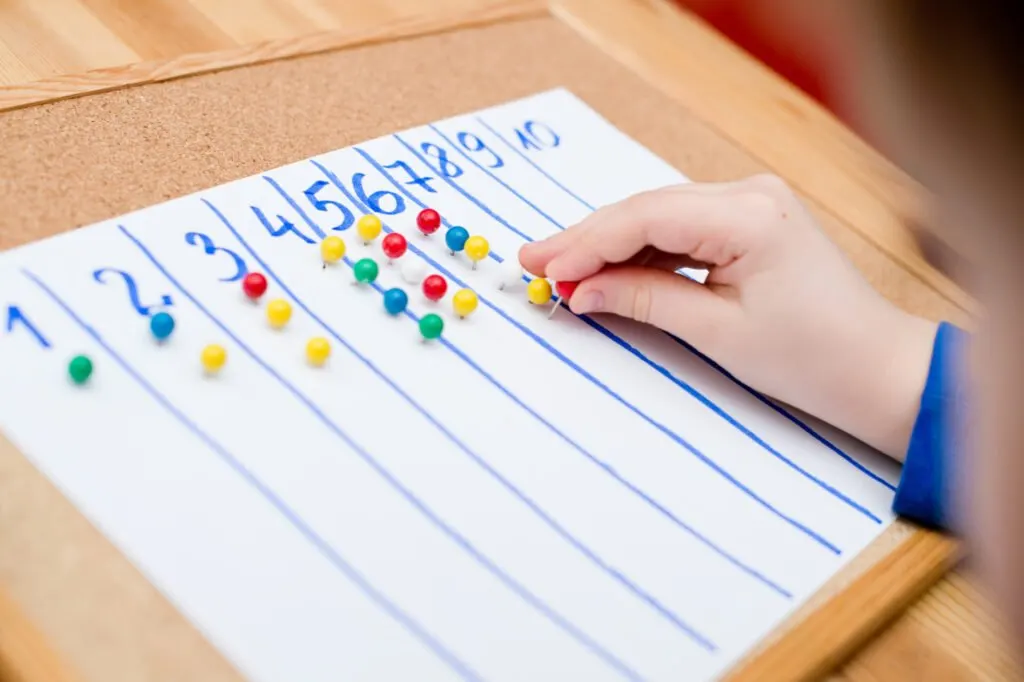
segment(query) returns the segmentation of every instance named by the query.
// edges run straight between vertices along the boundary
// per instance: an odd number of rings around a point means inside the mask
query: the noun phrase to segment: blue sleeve
[[[950,531],[953,524],[951,474],[960,455],[955,420],[961,411],[963,388],[958,366],[966,336],[963,331],[947,323],[941,323],[937,330],[927,379],[906,455],[901,479],[897,488],[893,505],[894,512],[923,525]]]

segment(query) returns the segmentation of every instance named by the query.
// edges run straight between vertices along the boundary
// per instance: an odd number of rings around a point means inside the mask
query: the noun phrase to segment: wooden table
[[[696,20],[658,0],[580,0],[569,5],[601,4],[610,33],[591,36],[600,41],[613,34],[622,39],[612,48],[617,57],[676,98],[769,167],[788,178],[811,203],[832,213],[966,312],[975,310],[972,300],[927,265],[911,243],[905,224],[921,212],[923,194],[912,182],[811,101]],[[185,73],[194,69],[194,61],[182,56],[198,53],[218,53],[204,62],[229,66],[248,45],[270,57],[291,52],[295,44],[313,39],[330,48],[330,41],[314,34],[417,22],[424,9],[421,0],[358,2],[350,0],[252,0],[238,3],[221,0],[141,0],[131,3],[108,0],[0,0],[0,109]],[[1020,674],[1002,640],[987,603],[966,574],[958,571],[941,581],[833,676],[836,681],[1016,679]],[[45,643],[0,587],[0,680],[49,679],[49,666],[56,664]],[[524,0],[431,0],[428,11],[433,15],[467,13],[481,18],[535,4]],[[643,20],[629,26],[617,25],[616,5],[644,5]],[[3,623],[20,623],[5,633]],[[652,38],[655,24],[660,38]]]

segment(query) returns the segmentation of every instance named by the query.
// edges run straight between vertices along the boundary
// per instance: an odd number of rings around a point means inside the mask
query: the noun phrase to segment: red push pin
[[[441,225],[441,218],[438,212],[434,209],[426,208],[419,212],[416,219],[418,229],[427,237],[437,231]]]
[[[447,282],[441,275],[433,274],[424,279],[422,285],[423,292],[426,298],[432,301],[438,301],[445,295],[447,288]]]
[[[242,288],[245,295],[252,300],[256,301],[266,292],[268,285],[266,277],[262,274],[258,272],[250,272],[242,279]]]
[[[390,265],[395,260],[405,254],[407,248],[407,240],[401,233],[393,232],[384,237],[382,241],[382,250],[387,257]]]
[[[549,313],[548,318],[550,319],[563,301],[568,301],[572,296],[579,284],[579,282],[556,282],[555,287],[557,298]]]

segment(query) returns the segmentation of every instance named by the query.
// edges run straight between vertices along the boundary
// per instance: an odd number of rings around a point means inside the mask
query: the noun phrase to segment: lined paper
[[[576,316],[527,303],[523,286],[499,290],[496,269],[525,243],[555,234],[600,207],[641,191],[689,180],[614,127],[567,90],[560,89],[361,143],[0,254],[0,301],[7,316],[0,340],[0,428],[244,675],[254,680],[709,680],[720,675],[889,525],[897,465],[835,430],[784,410],[751,391],[677,338],[624,320]],[[409,240],[409,251],[393,265],[351,228],[369,211]],[[239,280],[253,270],[270,281],[264,300],[285,298],[295,311],[283,331],[268,327],[263,306],[243,297]],[[476,267],[444,246],[443,231],[455,224],[488,238],[492,253]],[[431,303],[399,273],[404,259],[418,259],[449,282],[445,299]],[[229,360],[220,376],[203,376],[198,353],[209,342],[225,346]],[[66,378],[67,361],[80,352],[92,357],[96,371],[87,386],[73,386]],[[329,339],[333,354],[324,368],[305,363],[304,343],[316,335]],[[348,245],[345,262],[322,267],[318,243],[334,233]],[[480,308],[466,320],[452,314],[451,297],[459,287],[477,291]],[[153,341],[148,317],[161,309],[173,314],[177,328],[166,344]],[[350,266],[364,256],[382,263],[376,283],[354,286]],[[405,315],[386,315],[380,297],[390,287],[404,287],[411,301]],[[414,216],[425,206],[440,211],[444,227],[430,238],[417,233]],[[442,338],[424,343],[416,330],[420,317],[433,311],[446,321]]]

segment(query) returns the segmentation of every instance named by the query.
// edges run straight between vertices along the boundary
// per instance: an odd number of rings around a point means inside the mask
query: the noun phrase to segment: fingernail
[[[579,296],[574,296],[570,308],[577,314],[584,314],[592,312],[600,311],[604,303],[604,298],[602,293],[598,291],[582,292]]]

